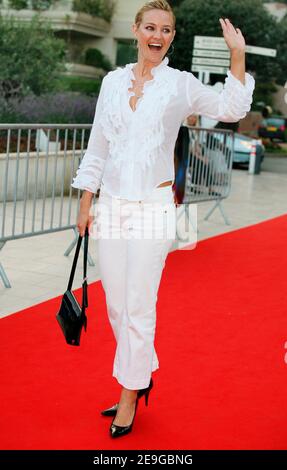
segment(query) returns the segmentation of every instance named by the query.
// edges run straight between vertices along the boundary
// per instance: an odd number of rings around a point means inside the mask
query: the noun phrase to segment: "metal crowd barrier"
[[[70,229],[74,230],[75,238],[64,254],[68,256],[76,243],[78,235],[75,223],[79,207],[80,191],[73,189],[70,184],[86,148],[91,125],[80,125],[12,124],[0,124],[0,251],[7,241]],[[6,288],[11,286],[1,262],[0,264],[0,276]],[[88,255],[89,265],[94,265],[92,258]]]
[[[180,203],[186,204],[186,209],[189,204],[207,201],[215,201],[215,203],[204,218],[206,221],[217,207],[220,211],[226,224],[230,224],[221,203],[229,195],[231,187],[231,181],[234,147],[234,134],[232,130],[213,129],[209,129],[187,126],[181,126],[175,149],[176,165],[176,177],[175,181],[177,198]]]
[[[63,255],[68,256],[77,241],[78,234],[75,223],[79,207],[80,191],[69,186],[81,160],[87,145],[91,125],[9,124],[0,124],[0,251],[7,241],[70,229],[74,230],[75,238]],[[233,147],[233,134],[229,131],[189,128],[182,126],[176,144],[175,155],[179,163],[176,173],[175,189],[178,194],[182,191],[182,202],[187,204],[214,199],[217,202],[206,218],[212,213],[215,207],[219,207],[226,221],[226,217],[220,204],[223,198],[227,197],[230,189]],[[0,262],[0,275],[5,287],[12,287],[1,263]],[[92,258],[88,255],[90,265],[94,265]]]

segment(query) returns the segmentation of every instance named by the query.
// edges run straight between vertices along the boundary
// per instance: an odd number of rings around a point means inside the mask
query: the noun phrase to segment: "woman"
[[[103,79],[87,149],[73,182],[72,186],[83,190],[77,224],[78,230],[82,236],[86,226],[91,224],[89,213],[93,195],[101,187],[99,202],[100,210],[96,218],[98,229],[109,234],[98,239],[98,250],[100,277],[105,291],[108,314],[117,344],[113,370],[113,375],[122,387],[119,403],[101,413],[115,418],[109,428],[111,437],[119,437],[131,431],[139,399],[143,395],[147,399],[153,384],[151,373],[160,367],[154,345],[157,293],[166,257],[175,238],[174,221],[174,211],[166,209],[175,206],[173,197],[174,169],[174,146],[181,123],[191,114],[201,114],[224,122],[235,122],[243,118],[250,109],[254,84],[254,78],[245,72],[245,41],[239,29],[235,29],[229,20],[219,19],[225,40],[231,51],[231,69],[227,74],[224,88],[220,94],[206,87],[191,73],[171,68],[165,56],[174,40],[175,32],[175,17],[169,4],[164,0],[156,0],[147,3],[138,11],[133,27],[138,49],[138,61],[110,72]],[[151,228],[151,215],[155,214],[161,228],[172,227],[168,236],[157,237],[127,238],[128,233],[138,235],[143,218],[145,214],[145,227]],[[104,215],[102,208],[116,216],[112,220]]]

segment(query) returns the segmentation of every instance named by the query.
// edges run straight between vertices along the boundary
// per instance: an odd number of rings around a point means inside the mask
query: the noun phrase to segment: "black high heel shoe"
[[[148,403],[148,398],[150,391],[151,390],[153,386],[153,382],[152,378],[151,378],[149,386],[147,388],[141,389],[138,391],[137,398],[142,398],[140,397],[145,396],[145,397],[146,407]],[[101,412],[102,415],[105,416],[116,416],[116,415],[118,408],[118,403],[116,403],[116,404],[109,408],[102,411]]]
[[[137,395],[134,414],[131,424],[127,426],[121,426],[115,425],[113,421],[110,427],[110,434],[112,438],[120,437],[129,433],[133,430],[132,429],[135,417],[138,405],[138,402],[141,396],[145,396],[145,401],[146,407],[148,404],[148,400],[150,391],[153,385],[152,379],[149,386],[149,387],[139,390]]]
[[[112,422],[111,426],[110,427],[110,436],[113,438],[119,437],[127,434],[131,432],[132,430],[133,424],[135,417],[137,409],[139,397],[137,396],[135,404],[135,409],[133,418],[131,424],[127,426],[120,426],[116,425]]]

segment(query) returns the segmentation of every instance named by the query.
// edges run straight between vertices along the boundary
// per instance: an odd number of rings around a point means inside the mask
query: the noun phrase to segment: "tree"
[[[41,21],[38,15],[35,15],[30,23],[24,24],[12,17],[4,18],[0,17],[0,59],[1,63],[0,72],[0,97],[7,99],[14,97],[22,97],[32,92],[36,95],[51,91],[55,88],[57,81],[60,72],[64,70],[64,61],[66,53],[65,48],[65,42],[61,39],[56,38],[52,29],[49,24]]]
[[[168,2],[172,7],[173,8],[178,6],[185,0],[169,0]]]
[[[276,59],[280,69],[277,80],[277,83],[281,85],[285,85],[287,78],[286,74],[287,64],[287,50],[286,46],[287,42],[287,13],[282,20],[278,23],[279,29],[279,36],[277,46],[277,59]]]
[[[195,35],[201,35],[223,37],[219,18],[229,18],[235,27],[240,28],[248,45],[258,46],[277,49],[277,57],[275,58],[250,54],[246,54],[246,62],[247,70],[255,71],[257,79],[268,81],[276,80],[278,84],[284,84],[286,79],[287,47],[286,49],[287,36],[286,32],[285,19],[278,23],[268,12],[264,7],[262,0],[209,0],[205,4],[200,0],[185,0],[175,9],[177,18],[176,34],[174,43],[175,47],[175,53],[171,58],[171,65],[183,70],[190,70],[192,58],[193,41]]]

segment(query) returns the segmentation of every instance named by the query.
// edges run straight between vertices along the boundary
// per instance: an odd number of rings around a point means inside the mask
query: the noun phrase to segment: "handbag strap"
[[[87,263],[88,247],[89,233],[88,228],[87,226],[85,231],[84,250],[83,269],[83,273],[82,294],[82,314],[85,314],[85,310],[88,305],[88,294],[87,273]],[[86,322],[85,324],[85,329],[86,327]]]
[[[87,261],[88,249],[89,231],[87,226],[85,230],[84,241],[84,248],[83,267],[83,271],[82,294],[82,314],[85,318],[85,310],[88,305],[88,295],[87,272]],[[81,245],[83,236],[79,235],[73,262],[69,280],[67,290],[71,291],[75,273]],[[85,320],[85,328],[86,326],[86,318]]]

